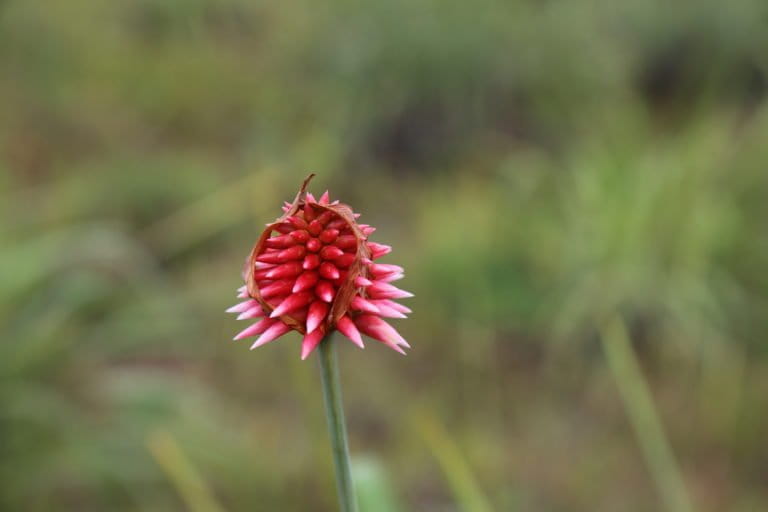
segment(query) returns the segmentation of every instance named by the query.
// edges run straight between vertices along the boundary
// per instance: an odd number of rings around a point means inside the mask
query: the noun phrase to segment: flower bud
[[[400,266],[371,262],[391,252],[392,247],[366,240],[376,230],[367,224],[357,224],[358,215],[347,205],[331,200],[327,192],[318,199],[305,191],[312,175],[304,183],[292,203],[286,203],[283,208],[284,214],[265,228],[252,250],[244,273],[246,286],[238,290],[238,296],[247,299],[226,311],[239,314],[240,319],[260,319],[237,335],[236,339],[259,335],[251,348],[261,346],[293,330],[303,334],[301,358],[305,360],[331,331],[337,330],[362,349],[361,332],[402,353],[408,343],[381,317],[402,318],[411,310],[392,300],[413,296],[388,283],[403,277],[403,270]]]

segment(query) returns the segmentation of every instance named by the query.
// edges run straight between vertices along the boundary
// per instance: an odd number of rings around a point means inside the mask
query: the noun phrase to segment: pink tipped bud
[[[389,274],[381,276],[377,276],[375,280],[382,282],[387,283],[401,279],[405,276],[401,273],[392,273],[394,274]]]
[[[305,335],[302,342],[301,353],[301,359],[304,360],[310,355],[323,339],[325,335],[325,327],[321,327],[317,329],[312,331]]]
[[[302,272],[302,265],[298,262],[289,262],[278,266],[268,271],[265,276],[268,279],[284,279],[296,277]]]
[[[265,314],[260,304],[238,315],[237,320],[251,319],[261,317]]]
[[[321,249],[320,253],[320,257],[325,260],[334,260],[345,254],[341,249],[333,245],[327,245]]]
[[[278,253],[278,256],[281,262],[285,262],[289,261],[302,259],[306,253],[306,247],[299,245],[295,245],[291,247],[283,250]]]
[[[379,281],[375,281],[367,290],[369,296],[374,299],[395,299],[413,297],[412,293],[402,290],[390,284]]]
[[[342,230],[348,228],[348,224],[345,220],[338,218],[340,219],[336,219],[329,222],[326,227],[330,229]]]
[[[353,264],[356,258],[355,254],[349,253],[343,253],[342,255],[335,259],[335,266],[342,268],[347,268]]]
[[[335,290],[333,286],[330,282],[321,280],[317,285],[315,289],[316,295],[323,301],[328,303],[332,302],[335,295]]]
[[[404,353],[401,348],[399,351],[399,346],[410,347],[408,343],[400,336],[398,332],[387,323],[377,316],[364,314],[359,316],[355,319],[355,324],[361,332],[383,343],[399,352]]]
[[[326,244],[330,244],[335,241],[339,234],[339,229],[325,229],[319,236],[320,241]]]
[[[276,320],[253,344],[250,348],[252,350],[276,339],[290,331],[292,329],[286,324]]]
[[[370,263],[368,267],[372,274],[376,277],[383,276],[391,274],[400,274],[404,273],[404,269],[400,266],[389,264],[382,264]]]
[[[320,265],[321,261],[320,256],[316,254],[308,254],[304,259],[302,264],[302,268],[306,270],[311,270],[316,268]]]
[[[254,278],[256,281],[260,281],[266,279],[266,275],[272,270],[276,268],[277,268],[278,265],[270,265],[269,268],[258,270],[254,273]]]
[[[241,313],[259,305],[258,301],[251,299],[235,305],[226,310],[227,313]]]
[[[276,265],[271,268],[262,270],[261,270],[254,272],[254,279],[256,282],[260,282],[266,279],[266,274],[268,273],[275,268],[276,268]]]
[[[287,212],[289,211],[292,205],[290,205],[292,204],[284,200],[284,203],[282,207],[281,206],[282,211]]]
[[[310,236],[309,232],[306,230],[295,230],[290,233],[290,237],[299,243],[304,243],[309,240]]]
[[[308,202],[317,203],[317,201],[314,196],[311,192],[307,192],[306,194],[306,198]]]
[[[380,299],[375,301],[378,303],[383,303],[390,308],[405,314],[413,313],[411,309],[403,305],[388,299]]]
[[[305,203],[303,210],[305,220],[310,221],[314,220],[316,218],[317,214],[316,210],[311,206],[307,203]]]
[[[357,240],[354,235],[340,235],[333,244],[341,249],[351,249],[357,247]]]
[[[306,221],[302,218],[295,215],[288,218],[287,221],[293,226],[297,229],[307,229],[308,225]]]
[[[371,281],[366,278],[362,276],[357,276],[354,281],[355,286],[362,287],[367,287],[371,285],[373,281]]]
[[[337,322],[336,327],[340,332],[351,340],[357,345],[361,348],[365,348],[359,331],[348,315],[343,315]]]
[[[352,309],[365,312],[374,314],[378,314],[379,312],[378,308],[373,304],[367,300],[363,298],[358,295],[356,295],[352,300],[350,305]]]
[[[332,280],[336,279],[340,276],[338,268],[330,262],[324,262],[320,265],[319,270],[320,276],[326,279]]]
[[[324,226],[317,218],[309,223],[308,228],[309,233],[314,236],[318,236],[322,231],[324,227]]]
[[[321,196],[319,200],[318,201],[319,204],[328,204],[330,200],[329,197],[329,192],[326,190]]]
[[[285,262],[280,258],[280,252],[269,252],[261,254],[257,258],[257,262],[265,263],[270,264],[277,264]]]
[[[397,309],[391,307],[387,302],[390,302],[384,298],[383,300],[371,299],[370,302],[376,306],[380,311],[379,315],[383,317],[392,318],[408,318],[405,314]]]
[[[319,279],[319,274],[314,271],[306,271],[297,278],[293,287],[291,291],[295,293],[307,290],[315,286]]]
[[[284,280],[276,281],[272,283],[261,288],[259,291],[262,297],[262,298],[266,299],[272,297],[283,295],[290,293],[293,286],[293,279],[286,279]]]
[[[269,318],[264,318],[256,323],[250,326],[242,331],[233,338],[236,341],[244,338],[253,336],[261,334],[267,330],[270,326],[274,325],[277,321],[273,319]]]
[[[327,210],[321,214],[318,218],[317,220],[324,226],[326,226],[336,215],[331,211],[327,211]]]
[[[313,301],[308,310],[306,321],[306,328],[307,332],[313,332],[325,319],[330,307],[327,303],[320,301]]]
[[[260,270],[272,268],[277,265],[272,263],[267,263],[256,261],[254,264],[254,269],[256,270]]]
[[[294,229],[292,225],[288,222],[284,222],[273,227],[272,229],[280,233],[285,234],[289,233]]]
[[[371,253],[371,258],[376,259],[391,252],[392,250],[391,246],[376,243],[372,242],[368,242],[367,245]]]
[[[303,307],[309,304],[313,300],[313,296],[311,292],[300,292],[290,295],[277,306],[271,313],[270,317],[273,318],[286,314]]]
[[[311,252],[315,253],[319,251],[322,247],[323,245],[321,241],[320,243],[320,240],[316,238],[311,238],[307,241],[306,245],[306,249]]]
[[[374,232],[377,230],[373,227],[366,224],[360,224],[359,227],[365,236],[369,236]]]
[[[289,234],[268,238],[265,242],[265,246],[269,248],[275,248],[282,249],[287,248],[296,244],[296,240],[291,237],[290,234]]]

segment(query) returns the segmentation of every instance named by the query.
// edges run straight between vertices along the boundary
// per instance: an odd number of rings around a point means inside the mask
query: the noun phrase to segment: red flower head
[[[389,284],[403,277],[403,269],[399,266],[373,262],[390,251],[392,247],[367,241],[376,228],[355,222],[359,216],[347,205],[329,199],[327,191],[317,200],[305,190],[313,175],[309,175],[292,203],[285,203],[282,216],[268,225],[252,249],[244,271],[245,285],[238,290],[240,298],[246,299],[227,311],[239,314],[238,319],[261,319],[237,335],[234,340],[259,335],[251,349],[274,340],[294,329],[303,335],[301,358],[306,359],[327,334],[336,329],[362,348],[361,332],[404,354],[403,348],[410,345],[381,317],[402,318],[411,310],[392,300],[414,296]]]

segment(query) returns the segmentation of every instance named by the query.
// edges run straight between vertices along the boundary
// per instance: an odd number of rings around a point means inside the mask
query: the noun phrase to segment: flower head
[[[235,340],[258,335],[251,349],[272,341],[294,329],[303,335],[301,357],[305,360],[328,333],[337,330],[363,349],[362,333],[403,354],[408,344],[383,318],[404,318],[411,310],[393,300],[414,296],[390,284],[404,276],[401,266],[374,262],[391,251],[391,247],[367,240],[376,228],[356,222],[359,216],[349,206],[329,199],[327,190],[318,200],[305,190],[313,175],[309,175],[291,204],[286,202],[283,207],[284,214],[266,227],[251,251],[244,270],[245,285],[238,290],[238,297],[245,300],[226,311],[239,314],[238,319],[258,320],[236,336]]]

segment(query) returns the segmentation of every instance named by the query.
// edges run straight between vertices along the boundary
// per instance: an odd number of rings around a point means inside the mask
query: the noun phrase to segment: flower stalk
[[[339,511],[344,512],[357,512],[357,505],[350,464],[347,433],[343,408],[341,390],[335,344],[331,336],[327,336],[319,343],[319,361],[326,416],[329,431],[336,477],[339,502]]]

